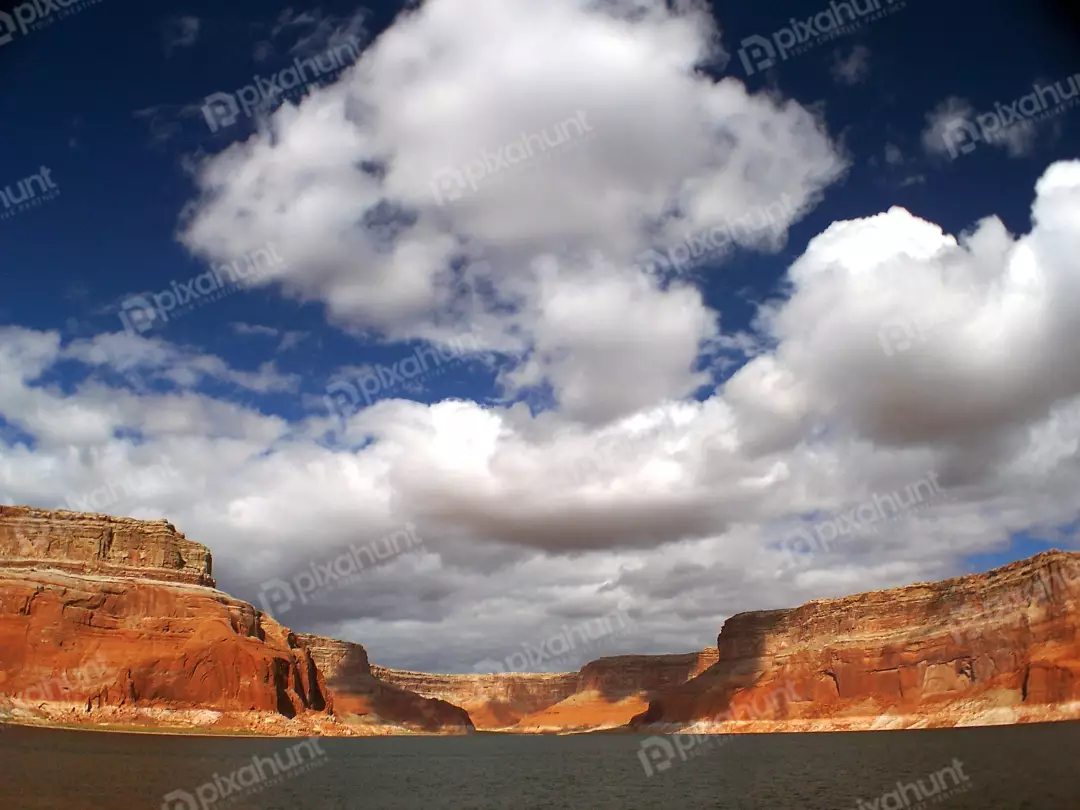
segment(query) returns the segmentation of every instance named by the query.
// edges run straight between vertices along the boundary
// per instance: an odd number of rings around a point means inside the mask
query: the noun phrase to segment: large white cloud
[[[265,279],[293,295],[324,303],[332,320],[353,330],[373,329],[392,339],[417,336],[441,339],[466,331],[522,364],[503,380],[510,386],[548,383],[567,410],[589,421],[612,419],[687,392],[694,383],[693,365],[700,343],[713,336],[712,315],[695,295],[683,289],[660,290],[634,259],[651,244],[674,244],[735,223],[734,241],[771,250],[845,166],[816,117],[795,102],[765,94],[753,95],[736,79],[713,80],[698,67],[724,61],[715,24],[703,3],[556,1],[538,5],[527,0],[430,0],[395,22],[336,84],[276,113],[257,135],[204,162],[195,176],[201,193],[186,215],[180,238],[193,250],[216,260],[248,253],[273,241],[288,261]],[[606,302],[588,327],[566,322],[583,314],[567,300],[576,297],[629,303],[629,318],[613,320]],[[625,365],[623,348],[639,346],[638,386],[630,387],[617,369],[606,381],[598,368]],[[663,313],[664,328],[654,330],[649,347],[640,347],[640,317],[646,307]],[[539,274],[535,260],[544,255],[561,264],[559,273]]]
[[[900,208],[829,226],[791,266],[783,298],[760,308],[755,334],[731,334],[686,273],[637,258],[646,247],[692,246],[719,228],[747,247],[770,251],[845,167],[817,119],[798,104],[695,69],[722,60],[717,28],[702,4],[620,0],[430,0],[398,19],[336,84],[276,113],[255,136],[204,162],[179,237],[194,251],[218,262],[274,243],[288,260],[267,280],[289,295],[323,303],[331,321],[353,331],[445,341],[464,330],[507,357],[498,381],[508,395],[550,390],[556,407],[536,414],[521,402],[497,408],[460,400],[424,404],[386,398],[347,419],[342,430],[322,414],[289,421],[243,401],[267,393],[320,398],[320,386],[267,364],[244,368],[197,349],[121,333],[65,343],[54,332],[0,329],[0,502],[93,509],[150,518],[165,517],[214,550],[222,586],[256,602],[267,580],[292,578],[342,551],[414,525],[423,545],[280,617],[288,625],[362,640],[381,664],[466,671],[479,659],[501,659],[575,621],[626,610],[631,629],[588,653],[680,651],[710,644],[729,613],[952,574],[962,555],[1002,548],[1011,533],[1034,527],[1050,532],[1077,519],[1080,369],[1074,350],[1079,328],[1080,161],[1052,165],[1038,183],[1030,232],[1014,236],[992,214],[957,236]],[[863,521],[827,547],[813,539],[931,475],[945,488],[895,520]],[[475,160],[560,126],[566,141],[545,156],[478,177]],[[703,402],[712,379],[702,365],[717,348],[743,348],[751,358]],[[808,537],[812,553],[793,560],[788,540]]]
[[[110,336],[62,345],[55,334],[15,328],[0,333],[0,412],[10,428],[35,437],[31,446],[10,437],[0,460],[0,501],[57,506],[88,501],[107,512],[165,517],[215,550],[221,584],[256,602],[270,578],[288,580],[343,551],[413,524],[423,546],[364,572],[357,584],[330,591],[280,617],[294,627],[344,635],[368,643],[377,661],[411,667],[468,670],[480,659],[500,660],[576,621],[625,609],[629,631],[581,654],[586,658],[607,653],[688,649],[710,643],[726,614],[954,574],[963,556],[1003,548],[1010,534],[1030,528],[1052,533],[1076,520],[1080,418],[1074,247],[1080,237],[1080,161],[1051,166],[1037,185],[1031,232],[1012,236],[992,217],[956,238],[900,209],[830,226],[791,267],[788,296],[761,314],[763,350],[705,402],[670,400],[602,425],[518,405],[492,408],[461,400],[431,404],[385,399],[349,418],[339,444],[324,441],[330,420],[315,416],[292,423],[201,392],[197,385],[140,393],[117,387],[107,374],[138,360],[150,375],[191,367],[192,352],[140,337]],[[791,538],[819,538],[933,475],[943,488],[893,519],[884,511],[793,559]],[[58,362],[89,364],[90,375],[67,389],[45,382]],[[198,361],[241,391],[244,374],[220,360]]]

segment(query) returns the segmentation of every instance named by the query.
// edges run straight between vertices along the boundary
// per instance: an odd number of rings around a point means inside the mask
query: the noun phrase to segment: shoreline
[[[0,741],[7,727],[117,734],[136,734],[152,736],[198,738],[257,739],[308,739],[314,737],[322,739],[433,738],[487,736],[542,737],[563,737],[593,735],[610,735],[712,738],[725,738],[737,736],[771,736],[875,733],[880,732],[918,732],[962,730],[1071,723],[1080,723],[1080,717],[1063,717],[1054,719],[1039,718],[1023,719],[1017,722],[929,726],[833,728],[780,728],[753,730],[700,731],[620,727],[599,729],[584,729],[564,731],[518,732],[479,729],[463,734],[428,732],[415,732],[368,734],[269,734],[257,732],[190,730],[159,728],[125,728],[8,721],[0,724]]]

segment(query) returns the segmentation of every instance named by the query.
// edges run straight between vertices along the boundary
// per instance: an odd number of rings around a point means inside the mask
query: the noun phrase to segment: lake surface
[[[263,810],[453,808],[467,809],[726,808],[737,810],[904,810],[917,807],[992,810],[1073,810],[1080,807],[1080,722],[992,728],[832,734],[744,735],[703,739],[672,737],[661,742],[641,735],[593,735],[569,737],[523,737],[480,734],[468,737],[324,738],[317,740],[172,737],[8,727],[0,732],[0,807],[15,810],[95,810],[253,808]]]

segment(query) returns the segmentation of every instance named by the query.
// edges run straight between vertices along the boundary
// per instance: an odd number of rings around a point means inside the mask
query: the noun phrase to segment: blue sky
[[[39,197],[36,205],[0,203],[0,501],[168,518],[216,552],[221,587],[272,609],[287,625],[361,640],[382,664],[469,671],[569,622],[628,609],[636,628],[595,653],[677,651],[709,644],[727,614],[989,568],[1052,546],[1074,547],[1078,371],[1071,349],[1077,215],[1078,98],[1003,117],[1037,88],[1080,82],[1078,40],[1049,4],[859,0],[843,33],[825,31],[839,3],[723,4],[556,0],[542,12],[516,0],[428,0],[409,13],[395,6],[100,2],[34,20],[26,3],[0,18],[0,192]],[[417,525],[424,549],[396,556],[348,585],[300,598],[296,574],[351,543],[372,541]],[[861,517],[859,544],[831,543],[831,520],[934,471],[946,493],[895,520]],[[280,77],[300,59],[332,64],[290,97],[227,121],[206,99]],[[193,298],[191,311],[145,311],[213,268],[267,260],[258,279]],[[466,182],[479,155],[562,125],[565,140],[548,155]],[[675,263],[721,231],[737,244]],[[438,648],[448,633],[462,641],[452,653]]]

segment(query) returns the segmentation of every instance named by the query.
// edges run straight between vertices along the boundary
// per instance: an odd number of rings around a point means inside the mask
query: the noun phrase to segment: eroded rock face
[[[552,705],[572,695],[576,690],[579,678],[577,673],[542,673],[456,674],[429,674],[372,666],[372,673],[381,681],[432,698],[438,698],[466,709],[478,729],[510,728],[524,716]]]
[[[205,709],[227,712],[269,712],[291,717],[310,711],[324,712],[327,707],[322,682],[309,654],[299,646],[290,632],[251,606],[214,589],[178,583],[71,574],[67,571],[24,568],[0,569],[0,692],[24,708],[50,703],[89,711],[102,707]]]
[[[260,611],[213,588],[210,551],[180,534],[166,521],[144,521],[100,515],[0,506],[0,708],[18,720],[155,726],[194,726],[252,730],[275,734],[395,733],[396,724],[435,727],[443,707],[433,713],[425,699],[378,684],[373,688],[384,722],[358,728],[337,723],[324,678],[311,652],[288,630]],[[463,712],[456,710],[453,720],[460,725]]]
[[[465,675],[431,674],[372,667],[373,674],[380,679],[429,697],[437,697],[465,708],[478,729],[510,729],[524,732],[574,730],[624,725],[647,705],[647,699],[660,690],[681,684],[716,662],[716,649],[697,653],[647,656],[619,656],[599,659],[588,664],[576,673],[508,673]]]
[[[644,693],[650,694],[682,684],[706,670],[718,661],[718,652],[715,647],[694,653],[667,655],[627,655],[602,658],[588,664],[580,670],[580,680],[578,691],[597,691],[614,698],[621,698]]]
[[[738,614],[726,621],[718,639],[719,662],[691,681],[660,694],[631,725],[640,728],[761,731],[943,726],[1080,718],[1080,553],[1048,552],[987,573],[828,600],[813,601],[795,609]]]
[[[361,645],[314,635],[298,634],[299,643],[309,650],[319,669],[324,675],[338,715],[347,721],[352,716],[371,722],[387,722],[424,731],[448,733],[467,733],[475,730],[467,710],[443,700],[430,697],[376,678],[368,661],[366,650]]]
[[[5,568],[24,568],[45,567],[77,573],[91,573],[179,582],[216,587],[212,575],[212,556],[207,548],[188,539],[166,520],[147,521],[60,510],[44,510],[21,506],[0,506],[0,558]]]

